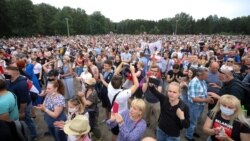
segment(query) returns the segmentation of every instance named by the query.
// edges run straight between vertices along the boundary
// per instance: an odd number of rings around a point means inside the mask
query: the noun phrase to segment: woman
[[[233,71],[234,59],[232,58],[228,58],[226,63],[221,66],[220,70],[226,70]]]
[[[35,58],[33,59],[32,60],[32,64],[34,65],[33,70],[33,71],[37,78],[39,82],[41,88],[42,86],[42,69],[43,69],[41,64],[37,62]]]
[[[76,72],[79,77],[80,75],[83,71],[83,65],[84,59],[84,55],[80,52],[78,56],[76,57],[75,62],[75,72]]]
[[[176,64],[173,65],[173,70],[168,71],[167,75],[167,79],[168,83],[175,82],[181,82],[182,71],[181,73],[180,69],[180,65]]]
[[[57,127],[53,125],[54,122],[59,121],[66,121],[66,116],[63,110],[65,106],[64,91],[63,83],[59,80],[54,80],[56,81],[49,81],[49,84],[48,82],[46,92],[47,94],[43,104],[41,105],[35,106],[35,108],[39,109],[44,112],[45,112],[44,117],[44,119],[48,127],[50,133],[54,138],[55,141],[66,141],[67,139],[67,138],[63,131],[61,130]]]
[[[78,94],[81,98],[81,99],[85,106],[86,104],[86,108],[89,114],[89,118],[91,129],[90,131],[93,132],[94,135],[97,139],[101,138],[101,133],[97,125],[97,123],[99,112],[97,104],[98,104],[98,97],[97,93],[95,89],[96,80],[93,78],[87,79],[89,80],[84,81],[86,87],[86,91],[84,92],[79,92]]]
[[[66,122],[65,126],[64,126],[63,130],[68,136],[72,136],[76,137],[72,140],[69,141],[91,141],[89,133],[90,130],[89,119],[82,115],[77,115],[73,120]]]
[[[93,59],[89,59],[87,62],[88,69],[89,71],[96,80],[99,78],[99,73],[100,75],[99,70],[96,65],[93,64],[95,64],[95,60]]]
[[[131,104],[130,110],[127,110],[123,112],[120,114],[116,113],[112,113],[110,119],[106,121],[107,126],[110,128],[112,128],[118,125],[119,125],[119,133],[116,140],[119,141],[140,141],[146,129],[146,124],[145,120],[142,119],[145,109],[145,102],[141,99],[134,99]]]
[[[101,55],[97,55],[95,63],[100,73],[102,72],[103,67],[104,63],[103,59]]]
[[[145,76],[146,74],[145,70],[144,69],[144,63],[142,62],[138,62],[137,65],[137,70],[136,74],[135,74],[138,79],[139,82],[141,82]],[[136,91],[134,95],[132,95],[131,99],[132,97],[132,99],[135,98],[142,98],[143,92],[142,91],[142,87],[143,86],[139,87]]]
[[[65,95],[66,93],[65,98],[66,100],[70,99],[75,95],[74,86],[73,71],[72,67],[70,63],[70,57],[66,56],[64,56],[63,61],[62,71],[60,77],[62,80],[64,84],[65,88]]]
[[[76,80],[81,81],[82,89],[82,91],[85,91],[86,90],[86,86],[84,84],[85,81],[92,78],[93,77],[91,73],[90,73],[88,68],[87,65],[84,65],[83,67],[83,71],[79,77],[76,77]]]
[[[76,116],[81,115],[82,115],[88,119],[89,119],[89,115],[85,108],[84,104],[82,103],[81,98],[77,96],[78,97],[74,97],[68,101],[68,111],[67,120],[66,122],[62,120],[63,121],[58,121],[54,122],[54,126],[60,128],[62,130],[64,129],[65,123],[66,123],[74,119]],[[76,137],[72,135],[69,135],[68,137],[68,141],[75,141],[76,139]]]
[[[51,70],[55,68],[54,65],[55,67],[55,62],[58,60],[52,60],[46,63],[42,66],[44,71],[46,74],[51,71]]]
[[[207,55],[201,55],[199,58],[199,62],[198,63],[199,65],[204,67],[207,63],[208,62],[207,59]]]
[[[184,103],[185,101],[185,104],[188,104],[188,97],[187,93],[188,89],[188,83],[196,76],[196,72],[194,68],[190,68],[188,71],[188,75],[185,77],[181,79],[183,79],[180,83],[181,90],[181,94],[180,98],[181,98]]]
[[[211,112],[209,112],[203,127],[203,131],[208,135],[209,135],[208,141],[249,141],[250,135],[250,126],[249,121],[247,121],[241,109],[241,105],[239,100],[234,96],[230,95],[222,95],[216,105]]]
[[[114,65],[116,69],[120,64],[122,61],[121,60],[121,56],[119,55],[117,55],[115,56]]]
[[[188,107],[183,101],[179,99],[180,93],[180,87],[179,83],[175,82],[171,82],[173,83],[170,83],[167,90],[167,95],[169,96],[166,96],[157,91],[153,85],[154,84],[149,84],[149,90],[159,99],[161,108],[161,113],[158,122],[159,122],[156,135],[157,137],[157,141],[170,141],[174,140],[176,141],[180,141],[180,129],[189,127],[190,122],[189,119],[189,111]]]
[[[209,61],[206,63],[205,67],[208,68],[209,68],[210,64],[216,61],[216,58],[214,57],[210,57]]]

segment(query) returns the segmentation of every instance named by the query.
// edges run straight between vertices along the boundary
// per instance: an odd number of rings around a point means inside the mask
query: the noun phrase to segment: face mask
[[[68,108],[68,111],[71,113],[75,113],[77,110],[77,108]]]
[[[222,105],[221,104],[220,109],[221,111],[224,115],[229,116],[233,115],[234,114],[234,110],[232,109],[227,108]]]

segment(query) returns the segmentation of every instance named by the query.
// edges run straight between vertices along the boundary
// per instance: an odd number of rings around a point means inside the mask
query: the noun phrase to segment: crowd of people
[[[15,121],[24,121],[29,129],[31,140],[38,140],[37,127],[34,119],[38,110],[43,112],[47,130],[44,135],[49,135],[56,141],[79,141],[102,140],[102,134],[106,134],[99,127],[99,110],[102,106],[105,110],[105,119],[102,119],[112,134],[112,141],[138,141],[142,140],[173,141],[181,140],[180,133],[183,129],[186,141],[193,141],[201,136],[196,131],[197,123],[201,121],[203,112],[208,108],[208,112],[203,127],[203,135],[208,136],[207,141],[247,141],[250,136],[250,121],[248,117],[250,113],[250,36],[194,35],[177,36],[155,35],[120,35],[110,34],[97,36],[82,36],[63,37],[59,36],[49,37],[13,38],[0,40],[0,125],[6,128],[0,134],[0,138],[12,140],[20,140],[17,133],[13,131]],[[142,139],[147,128],[153,129],[156,139],[148,137]],[[76,84],[82,88],[77,89]]]

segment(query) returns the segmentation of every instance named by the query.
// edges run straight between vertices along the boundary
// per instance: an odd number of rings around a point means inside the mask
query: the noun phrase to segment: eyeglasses
[[[229,62],[233,63],[235,61],[226,61]]]

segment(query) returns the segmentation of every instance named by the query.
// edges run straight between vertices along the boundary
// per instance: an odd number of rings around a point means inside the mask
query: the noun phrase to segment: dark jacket
[[[244,101],[245,95],[245,90],[242,88],[244,88],[243,83],[239,80],[235,78],[230,81],[226,83],[225,82],[221,89],[219,94],[222,96],[223,95],[227,94],[232,95],[236,97],[242,102]]]

